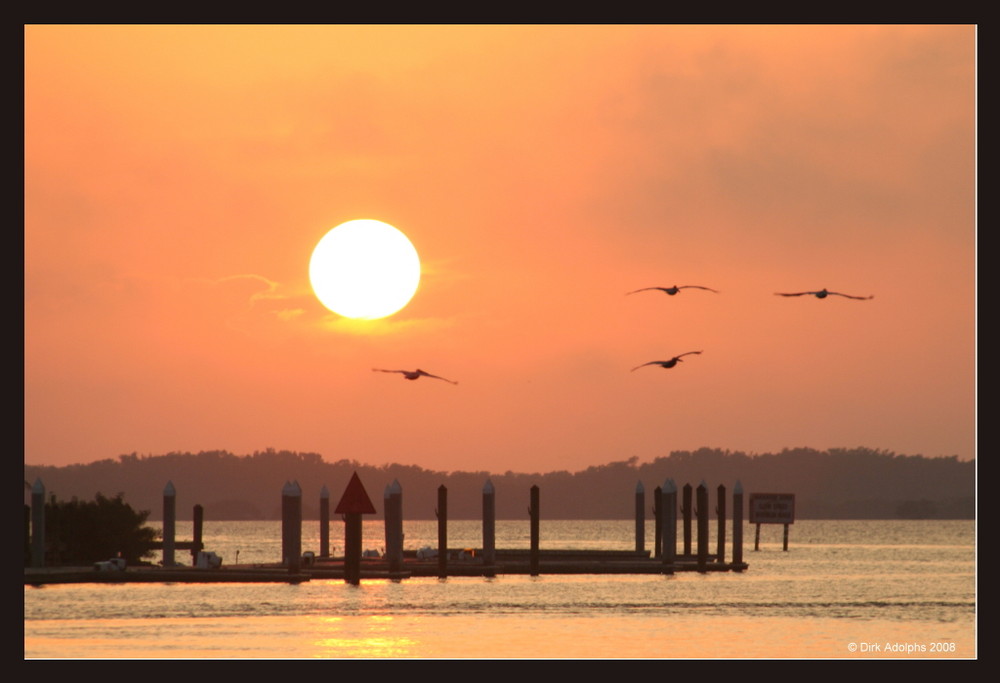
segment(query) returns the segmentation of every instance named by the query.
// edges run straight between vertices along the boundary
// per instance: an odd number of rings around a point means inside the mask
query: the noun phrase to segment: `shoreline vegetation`
[[[796,494],[796,519],[975,519],[976,462],[956,458],[902,455],[866,448],[817,450],[805,448],[785,449],[779,453],[755,454],[704,448],[694,451],[676,451],[643,464],[636,457],[572,472],[526,473],[482,471],[441,472],[410,465],[366,465],[354,460],[327,461],[319,454],[269,449],[242,456],[223,451],[153,455],[129,454],[85,464],[63,466],[25,465],[25,502],[29,502],[30,486],[39,478],[45,486],[47,499],[90,499],[97,495],[121,495],[136,509],[149,511],[149,521],[162,519],[163,491],[169,481],[177,490],[177,519],[191,519],[193,505],[203,505],[206,520],[281,520],[281,492],[285,482],[298,481],[303,491],[303,519],[319,519],[320,493],[324,486],[334,507],[352,475],[357,472],[377,510],[373,518],[382,519],[383,489],[396,481],[403,489],[406,519],[434,519],[439,486],[447,487],[450,519],[480,519],[483,486],[489,480],[495,489],[497,519],[524,518],[530,487],[539,486],[544,519],[633,519],[637,486],[641,484],[650,508],[654,489],[670,478],[680,487],[706,482],[713,499],[720,484],[730,492],[738,480],[746,493],[767,492]]]

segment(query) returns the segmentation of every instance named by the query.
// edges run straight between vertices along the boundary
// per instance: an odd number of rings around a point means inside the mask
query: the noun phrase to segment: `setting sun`
[[[417,290],[420,278],[420,261],[416,250],[406,235],[393,226],[377,220],[359,219],[343,223],[326,234],[315,247],[310,260],[309,275],[313,291],[324,306],[344,317],[359,319],[377,319],[392,315],[407,305]]]

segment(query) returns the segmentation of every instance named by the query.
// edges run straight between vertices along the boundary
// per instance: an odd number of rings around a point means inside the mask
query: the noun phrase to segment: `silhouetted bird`
[[[392,373],[399,373],[403,375],[405,379],[412,380],[418,380],[421,376],[439,379],[457,385],[458,382],[428,373],[420,369],[414,371],[400,370],[393,370],[373,368],[373,371],[376,371]]]
[[[865,297],[863,296],[856,296],[830,291],[824,288],[824,289],[817,291],[812,291],[793,293],[776,293],[774,294],[787,297],[809,295],[813,295],[820,299],[823,299],[830,295],[835,295],[858,300],[865,300],[874,299],[873,295]]]
[[[703,351],[693,351],[691,352],[687,352],[674,357],[669,360],[663,361],[651,361],[635,367],[631,371],[650,365],[658,365],[666,369],[673,368],[678,362],[682,362],[682,357],[687,355],[696,354],[701,354]]]
[[[718,291],[708,287],[698,286],[694,285],[676,286],[670,287],[649,287],[636,290],[626,293],[626,295],[632,294],[643,291],[656,290],[662,291],[671,296],[676,295],[681,289],[688,288],[696,288],[718,293]]]

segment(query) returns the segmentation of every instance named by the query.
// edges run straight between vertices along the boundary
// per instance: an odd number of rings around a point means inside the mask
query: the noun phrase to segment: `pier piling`
[[[298,573],[301,565],[301,523],[302,511],[301,488],[297,481],[285,483],[282,492],[282,563],[293,573]]]
[[[743,546],[743,489],[740,481],[738,479],[734,487],[733,498],[733,551],[732,562],[735,567],[742,567]],[[737,571],[742,571],[742,569],[737,569]]]
[[[342,515],[345,523],[345,547],[344,576],[345,582],[354,585],[359,585],[361,573],[360,569],[362,549],[362,513],[375,513],[375,508],[355,471],[334,511]]]
[[[538,485],[533,485],[530,490],[530,505],[529,509],[530,523],[530,554],[529,558],[530,568],[530,576],[539,576],[539,502],[540,494]]]
[[[436,514],[438,521],[438,558],[439,578],[443,579],[447,579],[447,556],[448,552],[447,531],[447,489],[444,485],[440,485],[438,489],[438,505],[436,510]]]
[[[654,519],[654,558],[659,558],[662,554],[662,525],[663,521],[662,514],[662,500],[663,490],[661,486],[658,486],[654,489],[652,510]]]
[[[403,530],[402,507],[402,488],[398,481],[394,479],[391,485],[386,488],[385,518],[386,550],[390,573],[397,573],[403,571]]]
[[[698,571],[703,572],[707,571],[707,561],[709,541],[709,516],[708,493],[706,484],[703,480],[698,487],[696,493],[696,510],[698,537],[697,554]]]
[[[175,545],[176,523],[176,491],[171,481],[168,481],[163,493],[163,542],[162,565],[166,567],[175,565]]]
[[[683,516],[683,554],[689,557],[692,553],[692,488],[690,484],[685,484],[682,490],[682,501],[681,512]]]
[[[361,513],[352,513],[344,514],[345,530],[345,549],[344,576],[345,582],[354,585],[360,585],[360,563],[362,551],[362,520]]]
[[[724,485],[720,484],[717,490],[717,506],[716,510],[718,530],[717,543],[717,562],[725,562],[726,518],[726,489]]]
[[[491,568],[495,566],[496,555],[495,550],[495,490],[491,480],[487,479],[483,488],[483,560],[484,565]],[[490,571],[486,575],[493,576],[495,572]]]
[[[661,503],[663,524],[662,535],[662,550],[661,559],[664,573],[672,573],[676,558],[677,528],[677,488],[673,479],[667,479],[662,488]]]
[[[329,532],[330,514],[330,494],[325,484],[321,489],[320,496],[320,557],[325,558],[330,556]]]
[[[192,546],[190,551],[192,559],[192,567],[197,565],[198,554],[203,548],[203,519],[204,513],[203,508],[200,504],[196,504],[193,509],[193,519]]]
[[[635,493],[635,548],[637,552],[641,552],[645,550],[645,505],[644,488],[641,481],[637,483]]]
[[[301,531],[302,527],[302,491],[298,481],[293,481],[291,490],[289,535],[290,547],[288,568],[290,573],[299,573],[301,567],[302,557]]]

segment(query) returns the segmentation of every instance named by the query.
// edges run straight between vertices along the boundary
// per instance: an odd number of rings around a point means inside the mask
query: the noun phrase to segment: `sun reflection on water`
[[[414,657],[418,641],[405,635],[394,632],[394,617],[387,615],[376,615],[367,617],[346,619],[342,617],[319,617],[307,619],[304,624],[306,631],[314,631],[324,635],[312,643],[315,652],[309,656],[313,658],[354,658],[377,659]]]

